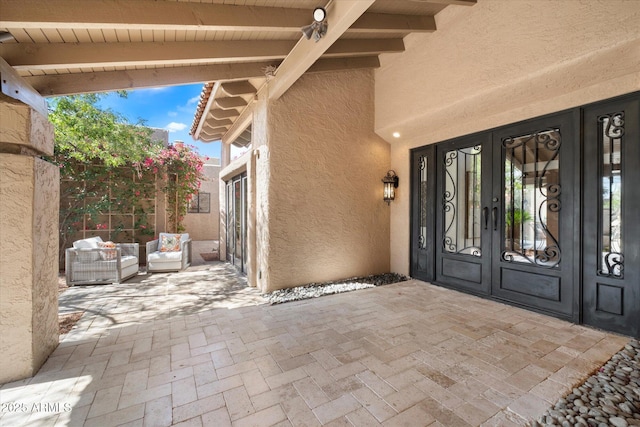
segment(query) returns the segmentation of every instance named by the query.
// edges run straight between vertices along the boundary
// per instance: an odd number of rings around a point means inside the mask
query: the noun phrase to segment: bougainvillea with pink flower
[[[204,163],[201,157],[194,151],[195,147],[181,143],[176,143],[163,149],[153,157],[149,157],[136,166],[149,170],[160,175],[164,184],[163,191],[173,196],[168,198],[167,209],[168,221],[171,231],[180,232],[185,231],[183,221],[186,214],[188,201],[197,193],[204,178],[202,171]]]
[[[98,105],[104,94],[89,94],[52,98],[49,103],[50,111],[49,118],[55,129],[55,155],[48,159],[59,166],[61,179],[60,236],[60,254],[76,239],[81,230],[95,230],[96,234],[109,233],[104,236],[110,240],[122,242],[126,240],[141,241],[152,238],[155,234],[153,221],[148,220],[149,215],[155,214],[154,205],[148,202],[156,197],[157,183],[166,196],[167,204],[168,231],[185,231],[182,224],[189,200],[196,193],[204,177],[202,173],[203,163],[194,148],[180,143],[166,146],[151,139],[152,131],[141,123],[131,124],[121,115]],[[122,219],[134,212],[135,223],[131,224]],[[123,236],[122,231],[133,227],[133,236]],[[112,214],[105,219],[107,213]]]

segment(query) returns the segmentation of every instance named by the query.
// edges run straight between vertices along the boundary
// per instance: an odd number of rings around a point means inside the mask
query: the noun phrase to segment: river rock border
[[[346,292],[375,287],[409,280],[409,278],[403,275],[395,273],[384,273],[386,274],[372,275],[322,283],[311,283],[306,285],[278,290],[263,295],[271,305],[276,304],[307,299],[321,296]]]
[[[582,384],[571,391],[568,395],[561,399],[539,419],[531,423],[532,427],[549,426],[560,426],[564,427],[577,426],[606,427],[612,426],[617,427],[640,426],[640,343],[636,340],[631,340],[628,344]]]

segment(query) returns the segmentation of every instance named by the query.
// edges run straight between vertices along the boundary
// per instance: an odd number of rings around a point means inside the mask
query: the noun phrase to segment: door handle
[[[495,232],[497,229],[497,212],[498,208],[497,207],[493,207],[492,212],[492,214],[493,228]]]
[[[488,207],[484,207],[483,210],[484,225],[484,229],[487,230],[488,228],[488,213],[489,209]]]

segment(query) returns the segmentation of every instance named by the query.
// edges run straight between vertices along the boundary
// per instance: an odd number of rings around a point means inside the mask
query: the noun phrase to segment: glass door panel
[[[503,228],[504,238],[501,256],[504,261],[528,263],[539,266],[550,268],[556,267],[560,264],[561,254],[558,237],[561,186],[559,180],[560,173],[559,169],[560,157],[561,137],[559,129],[548,129],[532,134],[506,138],[501,142],[505,153],[504,170],[504,219]]]
[[[587,324],[628,335],[640,337],[640,256],[640,251],[631,249],[640,242],[640,223],[637,219],[640,211],[640,169],[637,161],[640,157],[640,99],[602,103],[586,108],[584,114],[584,204],[583,287],[583,320]]]
[[[226,242],[226,261],[232,261],[233,253],[234,251],[232,231],[233,229],[233,189],[231,181],[226,183],[226,222],[225,220],[226,228],[225,232]]]
[[[241,180],[239,179],[233,181],[234,191],[234,249],[235,247],[234,256],[234,264],[240,268],[242,264],[242,201]]]
[[[247,179],[245,174],[234,178],[227,182],[226,187],[226,208],[227,212],[226,233],[227,260],[235,265],[241,272],[246,272],[246,248],[247,208]]]
[[[436,163],[435,146],[432,145],[413,150],[411,154],[412,194],[411,198],[412,208],[411,220],[412,224],[411,241],[411,276],[426,281],[432,281],[434,277],[434,271],[435,235],[434,237],[436,203],[434,203],[436,184]]]
[[[445,252],[459,254],[470,255],[479,257],[482,253],[481,242],[481,185],[482,181],[481,172],[482,148],[479,144],[478,146],[466,147],[445,152],[445,188],[442,206],[445,225],[445,229],[442,244]]]
[[[491,132],[463,138],[440,144],[436,149],[437,185],[436,210],[436,257],[435,280],[442,284],[480,294],[489,294],[491,279],[491,242],[495,213],[491,216],[492,203],[491,198],[492,180],[490,163],[492,158]]]
[[[602,172],[601,181],[601,190],[598,197],[600,221],[599,242],[600,262],[599,275],[623,278],[624,264],[624,258],[622,250],[623,209],[622,192],[622,158],[621,154],[624,131],[624,112],[611,113],[598,117],[601,155],[599,168]]]
[[[499,298],[572,320],[577,319],[578,313],[575,306],[575,249],[580,239],[575,232],[579,216],[578,205],[579,191],[570,191],[580,184],[576,181],[574,149],[578,148],[576,126],[580,120],[575,113],[562,113],[516,124],[493,131],[493,144],[501,149],[493,151],[494,201],[498,201],[499,226],[495,228],[493,238],[491,294]]]

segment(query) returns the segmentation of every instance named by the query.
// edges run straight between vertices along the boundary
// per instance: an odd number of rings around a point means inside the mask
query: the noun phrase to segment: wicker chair
[[[72,248],[65,249],[65,270],[67,285],[120,283],[138,274],[139,266],[139,243],[126,243],[116,244],[112,247],[100,247],[103,242],[99,236],[75,241]]]

